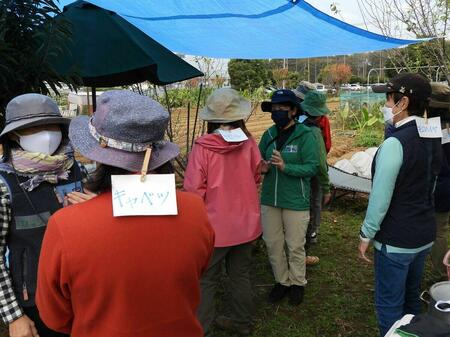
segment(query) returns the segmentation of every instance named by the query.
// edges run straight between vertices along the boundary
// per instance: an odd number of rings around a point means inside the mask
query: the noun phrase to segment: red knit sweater
[[[78,337],[203,337],[202,329],[196,318],[196,310],[199,303],[199,283],[201,275],[207,265],[214,246],[214,233],[208,221],[206,211],[201,199],[191,193],[177,192],[178,216],[130,217],[112,217],[111,193],[105,193],[87,202],[60,210],[51,217],[44,239],[39,264],[37,303],[41,318],[52,329]]]

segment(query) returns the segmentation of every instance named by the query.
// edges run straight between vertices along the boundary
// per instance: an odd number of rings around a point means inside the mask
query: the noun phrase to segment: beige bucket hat
[[[240,96],[240,95],[236,90],[229,88],[222,88],[214,91],[207,99],[205,106],[199,115],[202,120],[217,123],[226,123],[248,118],[251,113],[251,102]]]

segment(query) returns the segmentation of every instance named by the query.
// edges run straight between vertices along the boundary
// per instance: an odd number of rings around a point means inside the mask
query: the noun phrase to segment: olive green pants
[[[201,299],[197,314],[204,331],[205,336],[209,336],[211,325],[215,318],[215,297],[218,284],[219,285],[222,268],[222,264],[225,263],[226,273],[229,278],[229,297],[225,298],[226,310],[225,314],[234,321],[241,324],[251,324],[254,311],[254,307],[250,277],[250,273],[253,244],[251,242],[240,245],[227,247],[216,247],[208,267],[201,279],[200,285],[201,289]]]

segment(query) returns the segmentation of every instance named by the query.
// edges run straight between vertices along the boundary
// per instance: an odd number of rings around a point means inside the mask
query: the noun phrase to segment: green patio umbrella
[[[75,73],[82,79],[84,86],[99,87],[109,87],[139,83],[147,80],[158,85],[163,85],[185,80],[196,77],[203,76],[201,72],[144,33],[114,12],[107,10],[84,1],[77,1],[64,7],[63,12],[55,20],[66,19],[72,26],[72,39],[65,44],[62,55],[58,55],[52,62],[57,72],[61,74],[71,74]]]

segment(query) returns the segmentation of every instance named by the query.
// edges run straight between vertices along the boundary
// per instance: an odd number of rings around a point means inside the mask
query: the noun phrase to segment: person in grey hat
[[[206,268],[213,249],[214,237],[202,199],[192,193],[176,191],[178,215],[161,216],[130,216],[114,217],[112,205],[111,176],[129,174],[147,170],[152,174],[173,173],[171,162],[179,153],[179,146],[163,140],[169,119],[169,114],[160,104],[148,97],[124,90],[112,90],[102,94],[99,98],[96,113],[91,117],[79,116],[70,123],[69,136],[75,148],[85,157],[97,162],[97,168],[87,188],[99,195],[90,200],[66,208],[51,217],[43,243],[39,265],[37,303],[43,321],[54,330],[69,334],[73,337],[97,336],[120,337],[187,336],[200,337],[204,334],[196,316],[196,311],[200,298],[199,284],[202,273]],[[144,161],[148,149],[152,149],[149,162]]]
[[[317,90],[316,86],[308,81],[303,81],[305,80],[301,81],[297,87],[297,88],[292,90],[298,98],[302,101],[305,99],[305,95],[310,91],[315,91]]]
[[[201,281],[201,300],[198,315],[207,336],[209,336],[211,324],[215,317],[214,303],[223,261],[227,266],[226,270],[230,280],[230,291],[231,297],[228,316],[218,316],[215,322],[220,328],[244,334],[251,334],[254,309],[249,271],[252,261],[252,242],[260,236],[262,231],[257,187],[261,178],[260,171],[261,157],[256,142],[246,128],[245,123],[251,112],[251,104],[234,89],[222,88],[213,92],[208,98],[200,116],[207,124],[208,134],[202,136],[197,139],[190,155],[184,181],[185,190],[193,192],[202,197],[205,202],[210,220],[216,235],[214,254]],[[220,132],[233,130],[238,132],[240,128],[243,138],[233,142],[223,137]]]
[[[436,239],[431,251],[431,258],[433,266],[433,277],[436,282],[447,280],[447,270],[443,263],[444,257],[449,248],[448,244],[450,213],[450,143],[444,141],[442,145],[442,166],[436,182],[436,186],[434,196],[437,229],[436,234]],[[440,117],[443,131],[449,134],[450,122],[450,86],[435,82],[431,84],[432,90],[428,113],[429,117]]]
[[[69,144],[67,129],[70,120],[62,117],[56,104],[51,98],[38,94],[25,94],[16,97],[8,103],[6,109],[5,126],[0,135],[3,148],[3,159],[0,165],[0,215],[1,221],[0,242],[0,314],[5,324],[9,326],[10,337],[53,336],[63,336],[63,334],[50,330],[42,321],[35,303],[39,254],[48,219],[52,214],[65,205],[65,197],[67,193],[82,190],[81,173],[73,155],[73,150]],[[9,268],[7,268],[4,257],[5,248],[9,247]]]

